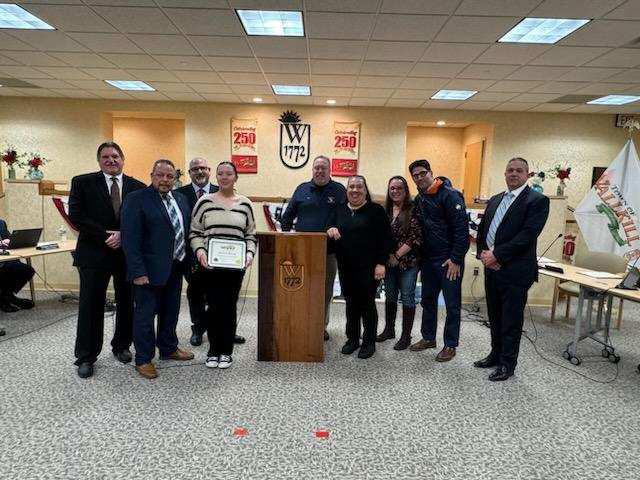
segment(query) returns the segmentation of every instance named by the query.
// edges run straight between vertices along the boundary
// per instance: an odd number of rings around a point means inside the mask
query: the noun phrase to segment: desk
[[[538,273],[563,281],[570,281],[578,284],[580,289],[577,315],[576,315],[573,340],[568,344],[566,349],[563,353],[563,357],[576,366],[582,362],[578,354],[578,343],[584,339],[589,338],[603,345],[602,356],[617,364],[620,359],[610,341],[610,331],[612,300],[616,297],[631,301],[640,302],[640,291],[614,288],[620,283],[622,277],[614,279],[600,279],[591,277],[578,272],[589,272],[590,270],[576,266],[558,263],[552,265],[564,269],[563,273],[555,272],[540,268]],[[593,303],[596,299],[598,303],[597,315],[594,324],[592,316],[593,310]],[[587,312],[584,332],[582,327],[583,321],[585,299],[587,303]],[[603,320],[603,307],[606,301],[606,313]]]

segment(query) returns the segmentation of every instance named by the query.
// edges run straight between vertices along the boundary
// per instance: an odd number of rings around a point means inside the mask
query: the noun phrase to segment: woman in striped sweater
[[[235,335],[237,302],[246,268],[250,266],[256,251],[255,221],[251,202],[247,197],[236,194],[234,187],[238,177],[235,165],[230,162],[222,162],[217,166],[216,175],[219,191],[211,194],[203,195],[194,207],[189,238],[192,249],[196,256],[199,264],[203,271],[207,302],[210,307],[206,318],[209,344],[206,367],[228,369],[232,364],[233,340]],[[246,245],[246,260],[245,269],[234,269],[212,268],[208,267],[208,247],[210,238],[221,238],[244,241]]]

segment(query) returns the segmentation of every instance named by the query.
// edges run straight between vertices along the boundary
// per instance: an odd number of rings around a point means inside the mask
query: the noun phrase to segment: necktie
[[[181,260],[185,259],[185,241],[184,234],[178,215],[179,215],[174,206],[169,196],[166,194],[162,196],[165,202],[170,219],[175,233],[174,250],[174,259]]]
[[[112,182],[110,190],[110,196],[112,205],[116,218],[119,219],[121,202],[120,190],[118,184],[118,178],[114,176],[110,178]]]
[[[198,199],[202,197],[204,193],[204,190],[201,188],[199,188],[197,193],[197,197]]]
[[[495,213],[489,228],[486,239],[487,245],[489,248],[493,248],[495,240],[495,235],[498,228],[506,212],[511,204],[513,199],[515,196],[512,192],[508,192],[503,196],[502,200]]]

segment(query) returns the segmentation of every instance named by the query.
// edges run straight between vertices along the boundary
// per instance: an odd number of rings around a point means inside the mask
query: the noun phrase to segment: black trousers
[[[126,281],[125,269],[124,265],[117,265],[113,270],[79,267],[80,283],[78,321],[75,347],[76,365],[85,362],[94,363],[101,351],[103,342],[104,322],[104,309],[109,281],[113,276],[115,293],[115,298],[117,305],[115,330],[111,345],[114,353],[130,347],[132,343],[133,329],[133,301],[131,284]]]
[[[502,366],[506,367],[509,372],[513,372],[516,367],[524,319],[524,309],[526,305],[529,287],[520,286],[501,280],[499,273],[485,268],[485,285],[486,299],[491,335],[491,356]]]
[[[375,339],[377,332],[378,315],[375,303],[375,295],[379,282],[374,279],[374,268],[354,269],[339,265],[339,276],[342,290],[346,303],[346,334],[348,342],[359,343],[361,324],[363,329],[362,341],[363,345],[375,344]]]
[[[0,263],[0,296],[16,294],[30,281],[36,271],[30,266],[17,260]]]
[[[206,297],[209,308],[206,313],[207,331],[209,343],[208,356],[232,355],[237,322],[237,303],[244,275],[244,270],[235,270],[214,269],[201,272],[205,287]],[[211,307],[215,304],[215,310]]]
[[[192,271],[190,270],[184,273],[184,277],[188,284],[186,291],[192,325],[192,333],[201,335],[207,330],[207,320],[205,315],[206,305],[206,299],[205,278],[201,270]]]

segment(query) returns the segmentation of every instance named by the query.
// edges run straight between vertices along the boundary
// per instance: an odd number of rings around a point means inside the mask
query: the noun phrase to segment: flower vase
[[[565,179],[560,179],[557,188],[556,195],[559,196],[564,196],[565,194],[565,190],[566,184],[564,180]]]
[[[534,183],[536,182],[532,183],[531,188],[533,190],[540,193],[543,193],[543,188],[541,184],[539,183]]]
[[[8,168],[8,179],[14,180],[16,178],[16,174],[15,169],[13,166],[14,165],[9,165]]]
[[[31,167],[29,171],[29,178],[32,180],[38,181],[42,180],[42,179],[44,175],[42,171],[37,167]]]

